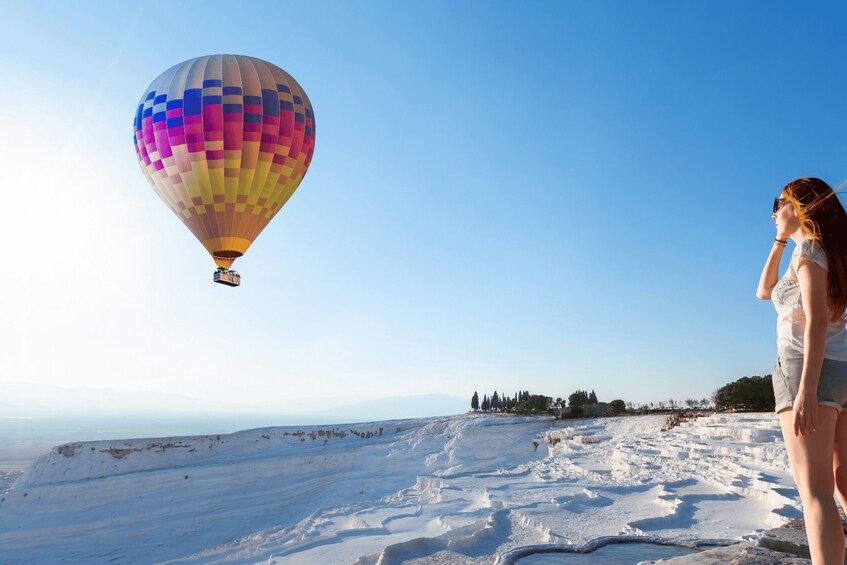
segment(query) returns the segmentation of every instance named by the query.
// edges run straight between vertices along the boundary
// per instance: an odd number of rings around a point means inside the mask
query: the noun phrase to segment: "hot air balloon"
[[[141,169],[155,191],[210,253],[218,268],[212,280],[231,286],[240,285],[240,276],[230,269],[234,260],[244,254],[259,234],[290,198],[308,170],[315,144],[315,122],[312,107],[302,87],[286,72],[273,64],[253,57],[234,55],[211,55],[189,60],[170,68],[153,81],[139,101],[134,121],[134,144]]]

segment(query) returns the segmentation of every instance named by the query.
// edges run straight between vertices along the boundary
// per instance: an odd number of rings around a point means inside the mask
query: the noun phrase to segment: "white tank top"
[[[797,269],[801,258],[815,263],[828,270],[826,255],[822,247],[813,240],[806,239],[796,246],[792,254],[788,268],[783,276],[774,287],[772,293],[772,300],[777,313],[777,345],[780,350],[790,347],[800,352],[804,352],[804,336],[806,320],[797,273]],[[845,330],[845,321],[844,317],[833,323],[830,318],[826,341],[825,358],[847,362],[847,330]]]

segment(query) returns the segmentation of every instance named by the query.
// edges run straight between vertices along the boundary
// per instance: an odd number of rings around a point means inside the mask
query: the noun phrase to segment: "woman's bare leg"
[[[847,410],[838,415],[835,434],[835,441],[833,459],[833,470],[836,493],[841,505],[842,510],[847,514]]]
[[[838,411],[834,408],[826,406],[819,406],[817,431],[805,435],[795,436],[793,428],[793,412],[789,409],[784,410],[779,414],[783,435],[803,505],[805,524],[812,560],[815,565],[843,565],[845,552],[845,540],[840,518],[833,495],[835,483],[832,467],[834,452],[835,432],[838,415]]]

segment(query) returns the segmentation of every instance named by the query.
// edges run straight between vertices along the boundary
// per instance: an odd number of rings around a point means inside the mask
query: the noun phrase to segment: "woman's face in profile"
[[[780,194],[780,208],[772,216],[776,225],[777,233],[788,234],[792,234],[800,228],[800,223],[793,205],[785,199],[785,194]]]

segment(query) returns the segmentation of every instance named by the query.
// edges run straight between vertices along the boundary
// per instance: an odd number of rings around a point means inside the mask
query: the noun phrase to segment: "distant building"
[[[592,404],[587,404],[583,406],[583,412],[584,416],[589,417],[601,417],[608,416],[610,412],[607,402],[599,402]]]
[[[602,402],[597,402],[599,403],[587,404],[581,407],[582,411],[582,416],[587,417],[601,417],[610,416],[611,412],[608,403]],[[565,419],[571,417],[573,414],[573,409],[569,406],[559,406],[556,415],[556,419]],[[580,415],[578,411],[576,415]]]

